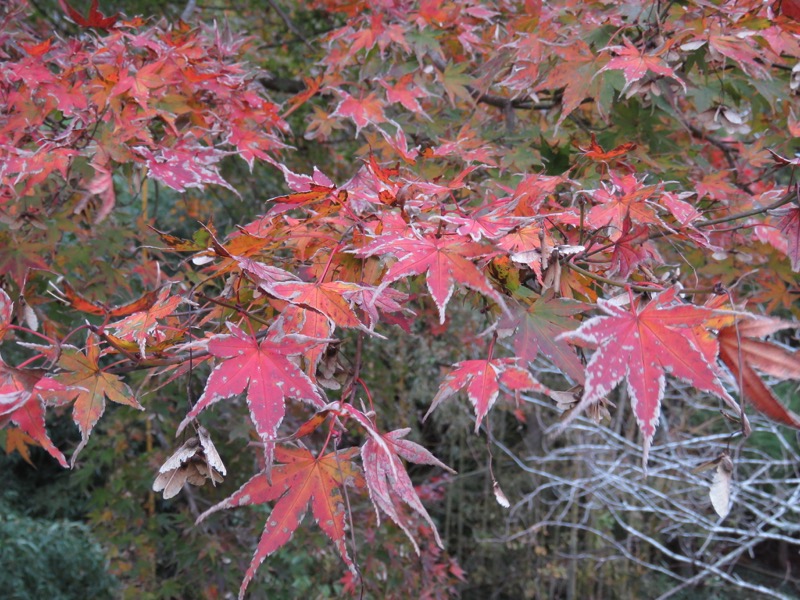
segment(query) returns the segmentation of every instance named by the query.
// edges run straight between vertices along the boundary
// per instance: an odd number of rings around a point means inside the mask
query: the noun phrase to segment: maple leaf
[[[116,331],[118,336],[124,340],[134,340],[138,345],[141,357],[145,358],[145,348],[148,340],[156,334],[160,325],[159,320],[171,315],[179,305],[186,300],[180,296],[169,296],[169,285],[160,291],[154,304],[144,311],[136,312],[109,326]]]
[[[556,298],[553,291],[549,290],[543,295],[536,299],[527,307],[519,306],[513,317],[499,327],[516,330],[513,336],[513,345],[516,356],[528,362],[533,362],[541,352],[550,359],[555,366],[577,383],[582,384],[584,380],[584,368],[574,349],[565,341],[558,338],[560,334],[573,330],[581,324],[572,316],[588,310],[589,305],[564,298]],[[533,294],[522,288],[515,293],[528,298]]]
[[[315,457],[308,450],[280,446],[275,448],[275,458],[277,462],[271,473],[271,482],[263,471],[255,476],[230,497],[207,510],[197,519],[198,523],[219,510],[248,505],[257,505],[277,500],[266,522],[263,533],[239,591],[239,599],[243,598],[249,584],[263,560],[288,543],[310,506],[315,521],[334,544],[341,557],[355,574],[355,566],[347,551],[345,535],[345,504],[341,491],[344,485],[363,489],[364,483],[363,475],[352,461],[359,449],[355,447]]]
[[[610,236],[612,240],[620,237],[624,224],[625,218],[629,216],[633,223],[663,225],[657,215],[654,207],[647,203],[648,198],[656,191],[658,186],[646,186],[633,175],[629,174],[618,176],[615,172],[610,172],[611,185],[591,192],[592,200],[597,203],[588,213],[587,220],[591,226],[598,229],[607,226],[613,227],[616,231],[612,231]]]
[[[354,312],[343,294],[355,292],[358,288],[357,284],[337,281],[325,282],[317,281],[312,283],[308,282],[281,282],[272,284],[268,287],[262,285],[267,291],[277,297],[296,305],[308,307],[321,313],[337,326],[345,328],[362,328],[362,324]]]
[[[782,217],[776,227],[786,236],[788,243],[787,255],[789,256],[793,271],[800,272],[800,207],[791,207]]]
[[[419,548],[411,532],[398,510],[394,496],[398,497],[422,517],[430,526],[438,546],[444,547],[434,523],[421,501],[400,458],[414,463],[437,466],[451,473],[456,473],[437,459],[424,447],[403,438],[410,432],[410,428],[393,431],[381,436],[382,444],[372,437],[363,444],[361,454],[364,467],[364,474],[370,497],[379,516],[381,510],[400,527],[410,540],[419,555]]]
[[[261,342],[255,336],[247,334],[234,324],[228,323],[231,335],[217,335],[208,340],[208,351],[212,356],[223,359],[210,375],[203,394],[178,427],[177,435],[202,411],[222,399],[237,395],[247,390],[246,396],[251,418],[261,439],[265,442],[265,453],[267,464],[271,464],[273,443],[285,413],[285,399],[290,397],[307,402],[319,408],[324,404],[312,381],[289,357],[302,354],[317,341],[297,341],[288,336],[265,337]]]
[[[52,442],[47,434],[45,427],[45,415],[44,404],[40,398],[31,395],[23,404],[14,410],[7,413],[0,412],[0,430],[9,422],[17,426],[22,433],[29,436],[49,454],[58,461],[62,467],[67,468],[68,464],[63,454]]]
[[[144,158],[150,175],[176,191],[183,192],[189,187],[202,188],[209,183],[225,187],[238,195],[238,193],[219,173],[217,164],[227,153],[212,147],[208,147],[188,141],[184,141],[179,145],[171,148],[167,147],[161,147],[153,151],[145,147],[135,147],[136,152]]]
[[[334,326],[330,319],[318,311],[303,308],[291,304],[285,307],[272,326],[274,330],[283,332],[283,335],[295,335],[310,340],[322,340],[329,339],[333,333]],[[317,367],[326,350],[326,346],[321,343],[315,345],[311,345],[302,353],[306,363],[306,373],[312,378],[316,372]]]
[[[434,398],[430,407],[424,418],[428,417],[441,402],[457,393],[461,388],[466,388],[467,395],[476,412],[476,421],[475,432],[479,431],[481,422],[495,402],[499,394],[501,383],[513,391],[533,391],[544,394],[551,394],[550,389],[537,381],[527,370],[517,366],[517,359],[511,358],[498,358],[461,361],[454,366],[454,370],[447,375]]]
[[[36,241],[36,237],[29,233],[25,236],[18,237],[11,232],[0,231],[0,275],[10,278],[21,287],[27,279],[30,270],[40,269],[45,271],[49,269],[48,263],[45,259],[48,251],[45,243]]]
[[[168,82],[164,80],[164,76],[158,73],[164,68],[164,61],[162,60],[143,65],[134,73],[129,72],[121,77],[109,94],[111,99],[126,92],[128,92],[145,111],[148,110],[148,100],[150,96],[150,90],[164,86]]]
[[[471,103],[475,103],[469,86],[473,82],[473,78],[467,73],[468,63],[462,63],[458,64],[448,63],[444,68],[439,70],[440,81],[450,101],[451,105],[455,106],[455,101],[457,97]]]
[[[100,351],[96,336],[88,335],[85,353],[82,353],[75,348],[65,347],[57,363],[68,372],[59,375],[56,380],[66,386],[70,397],[75,399],[72,416],[81,433],[82,439],[72,456],[71,463],[73,467],[80,452],[88,442],[92,429],[104,412],[106,398],[116,403],[143,410],[130,388],[117,376],[103,371],[99,365]]]
[[[17,451],[26,463],[35,468],[30,456],[30,446],[37,446],[39,445],[35,439],[20,429],[16,428],[12,428],[6,431],[6,438],[5,451],[7,455]],[[2,417],[0,417],[0,423],[2,423]],[[65,462],[62,466],[67,466]]]
[[[611,46],[604,49],[615,52],[616,56],[598,71],[598,74],[607,70],[622,70],[624,74],[626,83],[624,90],[641,79],[649,72],[674,79],[686,90],[685,84],[661,56],[668,53],[675,40],[671,40],[660,48],[650,54],[645,54],[625,37],[622,46]]]
[[[352,119],[356,126],[356,137],[360,132],[360,130],[369,124],[377,124],[387,121],[383,112],[382,103],[375,93],[371,93],[362,98],[356,98],[345,92],[341,92],[343,98],[335,110],[331,115],[333,117],[346,117]]]
[[[80,295],[66,280],[61,283],[62,290],[56,290],[56,293],[61,300],[69,304],[74,309],[88,314],[99,315],[105,315],[111,317],[124,317],[139,311],[145,311],[149,309],[157,299],[157,292],[153,291],[147,293],[137,299],[120,306],[110,307],[102,303],[93,302]]]
[[[636,267],[640,264],[651,259],[658,259],[659,257],[655,250],[648,240],[649,233],[647,227],[643,225],[632,226],[632,222],[628,214],[623,221],[623,225],[619,237],[614,240],[609,274],[617,274],[626,280]]]
[[[505,236],[513,229],[527,225],[530,220],[506,214],[508,209],[504,206],[490,211],[490,207],[478,209],[465,216],[451,214],[443,216],[442,220],[458,226],[456,231],[459,235],[468,236],[477,243],[483,237],[492,240],[496,240]]]
[[[482,245],[468,241],[458,235],[445,235],[441,237],[429,236],[402,237],[398,235],[385,235],[355,252],[358,257],[366,257],[378,254],[391,254],[399,260],[389,268],[383,279],[382,288],[402,278],[425,273],[427,286],[438,309],[441,323],[445,322],[445,309],[453,293],[456,281],[468,288],[481,293],[495,301],[503,310],[507,312],[505,303],[500,295],[470,259],[485,255],[487,251]]]
[[[4,290],[0,289],[0,339],[1,341],[10,324],[13,310],[13,304],[9,297]]]
[[[64,0],[59,0],[59,4],[73,22],[82,27],[94,27],[102,29],[108,29],[114,26],[119,17],[117,14],[106,18],[98,9],[98,0],[92,0],[89,10],[86,17],[82,15],[73,8]]]
[[[591,160],[599,162],[604,162],[623,155],[635,149],[637,145],[631,142],[621,144],[608,151],[604,150],[597,142],[595,133],[591,133],[591,139],[590,146],[586,149],[578,147],[582,154]]]
[[[590,46],[582,40],[576,39],[564,47],[556,47],[552,50],[561,58],[550,70],[545,80],[535,87],[533,91],[539,91],[563,88],[562,110],[558,120],[558,126],[588,97],[596,96],[600,86],[600,79],[594,77],[598,71],[598,65],[602,59],[603,55],[595,55]]]
[[[42,395],[52,391],[63,391],[64,387],[52,379],[44,376],[44,371],[37,369],[19,369],[11,367],[0,359],[0,430],[10,423],[16,425],[20,434],[14,434],[18,446],[27,443],[22,435],[27,435],[58,461],[61,466],[66,468],[68,465],[65,457],[51,441],[45,429],[45,409]],[[20,450],[23,457],[27,454]],[[9,438],[6,443],[12,443]]]
[[[562,423],[562,429],[583,410],[601,400],[625,377],[634,413],[644,438],[643,462],[646,466],[650,446],[660,414],[660,404],[664,394],[666,372],[689,383],[697,388],[733,402],[719,381],[715,368],[690,337],[690,328],[702,325],[711,314],[708,309],[684,304],[677,299],[678,288],[673,287],[659,294],[643,306],[642,297],[634,298],[630,291],[630,307],[625,309],[603,299],[598,299],[598,307],[607,315],[591,318],[574,331],[562,334],[558,337],[578,345],[597,346],[587,366],[583,396],[569,418]]]
[[[417,99],[427,97],[429,94],[414,84],[414,73],[408,73],[400,78],[395,85],[391,85],[380,79],[379,82],[386,90],[386,96],[389,103],[401,103],[408,111],[425,114]]]
[[[719,347],[719,358],[730,370],[737,387],[741,387],[742,395],[751,402],[756,409],[775,421],[800,430],[800,417],[783,406],[759,376],[757,371],[782,379],[800,379],[800,355],[776,344],[756,339],[789,328],[797,328],[798,324],[775,319],[755,316],[720,329],[717,335]]]

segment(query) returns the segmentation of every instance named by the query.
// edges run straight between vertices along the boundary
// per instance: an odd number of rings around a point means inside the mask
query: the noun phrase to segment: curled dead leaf
[[[494,480],[493,486],[493,490],[497,503],[504,508],[510,508],[510,503],[507,497],[502,490],[498,482]]]
[[[709,496],[712,505],[717,514],[723,519],[730,513],[730,502],[731,482],[733,470],[733,463],[730,457],[727,453],[722,453],[718,459],[716,469],[712,483],[710,487]]]

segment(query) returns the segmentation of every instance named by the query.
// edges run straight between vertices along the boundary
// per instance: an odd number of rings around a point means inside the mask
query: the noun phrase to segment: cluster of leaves
[[[474,407],[476,432],[486,425],[501,394],[538,393],[570,410],[561,428],[585,410],[598,417],[612,407],[607,394],[625,379],[646,455],[660,419],[667,373],[726,403],[740,433],[749,433],[747,417],[731,391],[739,389],[762,413],[795,428],[800,420],[777,400],[759,374],[800,379],[798,354],[762,337],[797,325],[763,313],[798,317],[796,272],[800,269],[800,193],[789,177],[798,160],[789,157],[800,127],[788,97],[799,88],[800,27],[791,12],[751,1],[654,5],[574,2],[396,2],[315,2],[315,9],[335,14],[338,25],[321,39],[312,57],[319,61],[281,109],[258,90],[256,72],[240,62],[243,40],[215,29],[160,25],[63,7],[82,32],[71,39],[41,38],[12,4],[0,25],[0,89],[6,102],[0,117],[0,278],[0,332],[16,364],[0,363],[0,421],[10,450],[39,444],[65,467],[68,460],[45,432],[45,412],[70,406],[82,439],[71,455],[73,467],[109,401],[142,410],[142,392],[211,366],[202,394],[176,429],[180,434],[215,404],[245,395],[264,470],[200,518],[225,508],[275,502],[240,592],[241,596],[263,560],[288,542],[308,510],[356,576],[345,532],[351,495],[362,492],[416,544],[418,523],[441,545],[439,535],[406,470],[405,462],[449,468],[380,417],[385,398],[365,384],[363,346],[424,323],[433,334],[446,328],[456,300],[479,315],[479,353],[454,361],[428,411],[463,390]],[[144,275],[139,298],[86,297],[52,275],[75,278],[58,256],[66,237],[91,238],[94,226],[115,218],[117,189],[124,181],[146,201],[148,177],[179,192],[210,185],[233,188],[220,174],[219,163],[228,154],[273,165],[284,177],[289,193],[270,200],[265,213],[223,237],[208,219],[189,240],[160,232],[136,232],[170,268],[168,277]],[[308,116],[297,135],[318,144],[354,134],[363,147],[307,174],[295,173],[284,157],[289,114]],[[197,484],[225,473],[205,445],[180,455],[163,471]],[[530,370],[536,360],[549,361],[565,378],[544,386]],[[135,394],[126,379],[143,370],[149,383]],[[48,281],[66,308],[43,294]],[[344,443],[354,431],[365,441],[358,446]],[[139,274],[132,259],[122,272]]]

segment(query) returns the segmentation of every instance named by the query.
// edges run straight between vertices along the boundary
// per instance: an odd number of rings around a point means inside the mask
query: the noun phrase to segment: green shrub
[[[9,600],[64,600],[93,598],[98,600],[114,597],[117,583],[114,577],[107,572],[104,554],[98,544],[92,540],[85,526],[67,521],[50,521],[33,519],[11,513],[4,505],[0,508],[0,597]]]

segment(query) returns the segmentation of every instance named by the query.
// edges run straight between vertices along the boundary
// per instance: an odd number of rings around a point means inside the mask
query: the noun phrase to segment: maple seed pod
[[[198,430],[198,435],[190,438],[171,455],[160,468],[152,489],[156,492],[163,492],[164,499],[170,499],[179,493],[185,483],[197,486],[203,486],[207,480],[211,479],[213,485],[221,483],[226,472],[225,466],[215,448],[207,430],[201,426]]]

